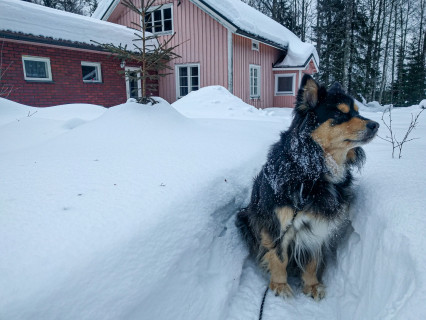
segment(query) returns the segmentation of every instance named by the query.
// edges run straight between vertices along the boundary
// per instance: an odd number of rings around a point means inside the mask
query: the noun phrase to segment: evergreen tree
[[[84,15],[91,15],[96,8],[98,4],[98,0],[22,0],[24,1],[33,3],[60,10],[73,13]]]
[[[137,5],[131,0],[123,0],[122,4],[140,16],[141,24],[132,22],[135,27],[142,32],[135,34],[136,38],[134,48],[127,48],[127,46],[118,46],[111,44],[102,44],[95,42],[110,52],[114,58],[123,61],[129,61],[137,64],[141,66],[141,71],[139,77],[132,72],[128,71],[121,71],[125,76],[131,80],[141,80],[142,85],[141,92],[141,96],[138,100],[139,103],[145,104],[149,103],[156,104],[155,100],[151,98],[151,92],[157,88],[158,84],[156,83],[160,78],[169,75],[166,70],[174,70],[168,63],[172,60],[179,57],[174,51],[177,46],[170,45],[175,33],[163,42],[159,41],[158,36],[147,31],[158,26],[153,24],[152,17],[161,7],[153,7],[155,0],[141,0]],[[159,43],[155,46],[153,43]]]
[[[419,51],[418,44],[419,43],[417,38],[413,37],[408,46],[407,54],[406,75],[403,88],[404,95],[405,105],[411,105],[419,103],[426,95],[426,85],[425,87],[426,76],[425,63],[422,51]]]

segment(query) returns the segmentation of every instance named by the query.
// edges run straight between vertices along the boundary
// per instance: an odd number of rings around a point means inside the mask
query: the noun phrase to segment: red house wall
[[[105,53],[98,53],[94,51],[83,51],[59,47],[17,42],[5,40],[3,46],[3,67],[7,66],[12,62],[1,83],[13,86],[13,90],[8,99],[31,106],[43,107],[61,104],[76,103],[87,103],[100,105],[108,107],[123,103],[127,100],[125,78],[117,72],[121,70],[119,61],[111,58]],[[26,81],[24,77],[22,55],[46,57],[50,58],[52,77],[53,82],[40,82]],[[102,83],[84,83],[82,79],[81,61],[97,62],[101,64]]]

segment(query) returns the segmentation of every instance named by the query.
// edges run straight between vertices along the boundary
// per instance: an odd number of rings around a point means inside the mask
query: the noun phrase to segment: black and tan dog
[[[308,75],[304,75],[298,94],[293,120],[289,129],[281,134],[280,140],[271,147],[266,163],[254,181],[250,204],[238,213],[237,224],[255,256],[263,267],[270,272],[270,289],[277,295],[288,297],[292,296],[292,290],[287,281],[287,270],[292,263],[300,269],[304,294],[319,300],[325,296],[325,288],[319,280],[318,270],[323,266],[324,254],[336,241],[349,222],[348,209],[352,196],[351,186],[353,178],[351,172],[352,167],[361,167],[365,160],[365,154],[360,146],[370,142],[375,136],[378,130],[379,124],[359,115],[358,108],[353,99],[345,93],[337,82],[328,91],[317,83]]]

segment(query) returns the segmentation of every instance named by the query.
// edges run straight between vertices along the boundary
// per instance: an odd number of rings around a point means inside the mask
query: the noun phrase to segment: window
[[[101,70],[101,66],[100,63],[88,62],[81,62],[82,70],[82,74],[83,82],[88,83],[98,83],[102,82]]]
[[[259,45],[260,47],[259,42],[260,41],[252,40],[252,41],[252,50],[259,51]]]
[[[50,58],[37,57],[27,56],[22,56],[24,76],[24,80],[43,81],[52,81],[52,77],[50,63]]]
[[[278,74],[280,75],[275,75],[275,95],[295,95],[295,74]]]
[[[136,99],[141,98],[142,94],[141,83],[141,79],[137,78],[140,77],[140,68],[134,67],[127,67],[125,68],[126,74],[126,85],[127,99],[132,98]]]
[[[173,34],[173,13],[172,9],[173,3],[169,4],[166,4],[159,7],[154,8],[151,12],[147,13],[145,17],[145,21],[147,24],[147,31],[156,34]]]
[[[250,71],[250,98],[255,99],[261,98],[260,97],[260,66],[254,65],[250,65],[249,69]]]
[[[188,65],[176,65],[176,69],[177,97],[178,99],[188,94],[189,92],[198,90],[200,87],[200,64],[190,64]]]

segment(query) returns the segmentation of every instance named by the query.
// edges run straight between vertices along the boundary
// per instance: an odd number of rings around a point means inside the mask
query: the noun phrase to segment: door
[[[126,83],[127,99],[132,98],[136,99],[141,98],[142,94],[141,89],[141,79],[137,79],[136,77],[140,77],[140,68],[134,67],[127,67],[125,68],[126,72]]]

